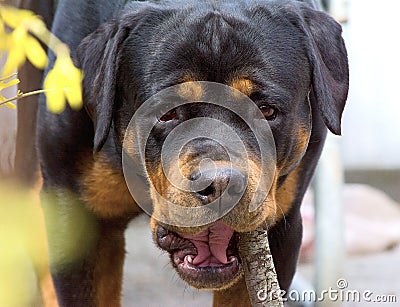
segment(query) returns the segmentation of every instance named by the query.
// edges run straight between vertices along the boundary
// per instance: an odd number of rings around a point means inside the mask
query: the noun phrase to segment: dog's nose
[[[230,198],[236,198],[241,195],[244,191],[246,187],[246,177],[243,173],[236,169],[219,167],[219,168],[204,169],[199,172],[192,175],[193,180],[197,180],[200,185],[202,180],[206,183],[211,183],[204,189],[196,192],[197,196],[206,204],[212,202],[224,194],[225,190],[228,189],[225,195]]]

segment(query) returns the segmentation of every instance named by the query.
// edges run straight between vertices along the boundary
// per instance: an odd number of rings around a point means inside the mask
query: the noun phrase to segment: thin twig
[[[41,89],[43,90],[38,90],[26,93],[22,93],[18,94],[15,96],[4,101],[0,102],[0,106],[12,101],[22,99],[20,98],[25,98],[30,96],[39,94],[43,93],[54,90],[52,89],[46,89],[48,90]]]
[[[11,74],[11,75],[0,78],[0,82],[3,82],[17,76],[17,73],[15,73]]]

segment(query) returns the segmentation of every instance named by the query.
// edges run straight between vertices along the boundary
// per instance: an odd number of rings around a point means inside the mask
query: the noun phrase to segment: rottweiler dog
[[[170,86],[183,84],[183,92],[201,103],[181,105],[161,115],[149,133],[143,162],[148,172],[145,180],[153,182],[151,194],[154,210],[161,213],[164,203],[153,194],[155,190],[164,197],[187,207],[195,207],[210,203],[221,195],[229,182],[234,182],[233,193],[244,193],[234,209],[213,223],[192,227],[174,226],[152,217],[151,224],[155,244],[170,254],[172,263],[181,278],[196,288],[214,290],[214,306],[249,306],[249,301],[237,246],[237,234],[269,226],[269,239],[281,289],[288,290],[294,274],[302,235],[302,225],[299,207],[312,176],[323,146],[327,128],[335,134],[341,134],[341,118],[348,92],[348,62],[340,25],[316,7],[313,1],[277,0],[210,1],[204,0],[142,1],[88,1],[58,0],[51,31],[69,46],[77,63],[84,73],[83,87],[84,107],[81,111],[66,110],[59,115],[49,113],[42,97],[37,112],[37,147],[43,181],[42,193],[49,244],[51,270],[59,304],[63,306],[119,306],[120,301],[124,248],[124,232],[130,220],[143,212],[130,193],[122,169],[123,140],[131,118],[147,99]],[[206,117],[220,120],[235,130],[248,150],[249,172],[232,168],[222,145],[205,137],[199,137],[182,149],[176,160],[181,172],[191,181],[198,177],[200,160],[214,160],[214,170],[207,178],[211,184],[200,191],[190,192],[178,189],[170,183],[160,164],[163,143],[174,128],[191,119]],[[262,153],[251,130],[239,116],[219,106],[202,103],[203,81],[223,84],[248,97],[263,115],[271,130],[275,142],[276,160],[275,170],[268,194],[255,211],[248,211],[251,189],[249,185],[262,171],[259,160]],[[194,121],[189,130],[200,130],[201,121]]]

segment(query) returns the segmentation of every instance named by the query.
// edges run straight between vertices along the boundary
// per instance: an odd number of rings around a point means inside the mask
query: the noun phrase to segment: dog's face
[[[159,116],[147,139],[144,162],[150,184],[154,211],[152,229],[156,244],[170,253],[172,263],[182,278],[197,288],[219,289],[232,285],[242,272],[236,244],[238,233],[253,230],[266,223],[272,225],[290,210],[290,204],[281,204],[276,194],[282,182],[299,164],[307,148],[312,128],[312,110],[317,108],[327,127],[336,133],[340,133],[340,119],[347,93],[348,72],[346,54],[339,27],[332,19],[300,2],[270,1],[252,1],[247,4],[234,1],[218,2],[212,5],[207,2],[167,4],[132,3],[118,21],[106,24],[82,42],[78,52],[86,76],[84,82],[86,106],[95,124],[94,149],[98,152],[111,134],[118,152],[122,150],[122,141],[130,120],[138,108],[148,99],[160,91],[175,85],[176,96],[196,102],[181,105]],[[199,81],[217,82],[231,87],[232,102],[249,103],[242,95],[247,96],[260,111],[271,129],[275,143],[276,162],[269,191],[256,210],[250,210],[249,205],[262,175],[261,160],[263,153],[252,130],[240,115],[220,106],[206,103],[204,97],[207,90],[205,83]],[[178,166],[169,172],[162,167],[162,147],[169,134],[181,124],[195,118],[211,118],[226,124],[240,137],[247,152],[247,168],[232,164],[224,146],[212,139],[202,136],[185,143],[174,158],[173,163]],[[205,206],[219,199],[226,189],[228,197],[240,194],[238,203],[216,221],[190,227],[182,227],[165,221],[171,213],[166,207],[164,200],[189,208]],[[203,189],[195,191],[182,189],[171,183],[170,178],[182,177],[190,181],[203,180],[209,184]],[[194,135],[203,128],[204,121],[193,121],[186,129]]]

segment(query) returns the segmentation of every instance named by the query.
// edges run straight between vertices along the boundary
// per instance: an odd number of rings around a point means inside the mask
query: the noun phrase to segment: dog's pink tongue
[[[226,256],[226,251],[230,240],[234,232],[232,228],[228,226],[221,222],[217,222],[211,226],[211,227],[200,233],[196,235],[182,235],[182,237],[189,240],[196,246],[198,254],[193,260],[193,264],[201,267],[206,266],[217,266],[223,264],[227,264],[228,260]]]

